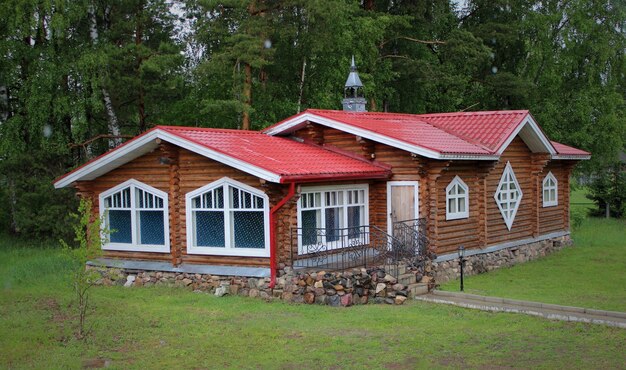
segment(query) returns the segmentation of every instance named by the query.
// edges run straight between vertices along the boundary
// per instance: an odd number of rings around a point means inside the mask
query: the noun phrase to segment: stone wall
[[[572,244],[568,235],[554,238],[502,249],[492,252],[475,254],[465,257],[464,276],[473,275],[491,271],[498,268],[507,267],[522,263],[542,257],[552,253]],[[460,274],[459,257],[450,260],[441,262],[433,261],[431,267],[434,272],[435,281],[439,284],[444,283],[450,280],[460,278]],[[470,253],[475,251],[471,249]]]
[[[130,287],[145,287],[157,285],[179,287],[197,291],[211,293],[218,296],[233,295],[256,297],[268,300],[282,300],[297,303],[343,306],[372,303],[401,304],[410,296],[427,292],[430,278],[404,268],[399,280],[388,274],[383,268],[371,269],[356,269],[340,272],[317,271],[313,272],[297,272],[288,267],[282,270],[274,288],[269,288],[270,278],[253,278],[237,276],[224,276],[154,271],[125,270],[117,268],[86,266],[100,272],[102,278],[96,283],[107,286],[116,285]]]

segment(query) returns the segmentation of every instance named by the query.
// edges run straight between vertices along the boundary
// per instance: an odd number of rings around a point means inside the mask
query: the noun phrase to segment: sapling
[[[96,269],[90,268],[86,265],[88,261],[93,261],[102,254],[102,244],[105,243],[109,231],[101,227],[103,221],[92,213],[92,204],[90,200],[81,199],[78,210],[78,214],[73,214],[72,217],[76,220],[73,226],[75,236],[74,240],[76,243],[74,248],[61,239],[61,244],[64,250],[66,256],[70,259],[72,267],[70,270],[70,280],[74,290],[78,314],[78,326],[75,334],[78,339],[84,339],[89,332],[86,328],[86,318],[88,310],[91,306],[90,295],[90,290],[101,277]]]

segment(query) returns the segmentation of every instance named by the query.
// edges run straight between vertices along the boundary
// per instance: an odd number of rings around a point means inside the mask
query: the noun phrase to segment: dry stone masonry
[[[428,284],[433,279],[412,271],[406,271],[406,267],[402,268],[403,273],[397,278],[387,273],[384,268],[367,269],[363,268],[339,272],[316,271],[312,272],[293,271],[289,266],[282,270],[274,289],[269,288],[270,278],[255,278],[167,272],[127,270],[88,266],[98,270],[102,277],[97,283],[106,286],[119,285],[129,287],[152,286],[157,285],[181,287],[197,291],[212,293],[217,296],[236,295],[262,298],[266,300],[281,300],[297,303],[337,306],[348,306],[371,303],[403,305],[407,298],[428,292]]]

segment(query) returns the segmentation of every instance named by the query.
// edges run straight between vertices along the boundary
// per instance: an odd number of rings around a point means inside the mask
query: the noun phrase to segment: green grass
[[[94,309],[88,318],[94,329],[86,341],[77,341],[72,335],[74,323],[70,288],[63,277],[68,267],[57,250],[42,248],[5,238],[0,240],[0,368],[78,368],[98,359],[108,359],[112,368],[126,369],[205,368],[276,368],[280,369],[319,368],[500,368],[623,368],[626,363],[626,330],[582,323],[555,322],[523,315],[483,312],[447,306],[414,302],[401,306],[373,305],[353,307],[348,309],[287,304],[282,302],[265,303],[257,299],[234,297],[219,298],[175,288],[145,288],[97,287],[93,290]],[[620,291],[610,293],[623,294],[623,284]],[[594,243],[590,248],[601,248]]]
[[[551,255],[534,261],[480,275],[467,277],[465,281],[465,291],[469,293],[592,308],[626,312],[626,220],[588,218],[573,234],[574,246]],[[458,281],[451,281],[441,286],[443,290],[456,291],[459,287]]]
[[[570,196],[570,200],[571,212],[581,212],[588,213],[589,210],[594,208],[595,206],[592,200],[586,198],[587,193],[587,189],[584,187],[582,187],[571,191]]]

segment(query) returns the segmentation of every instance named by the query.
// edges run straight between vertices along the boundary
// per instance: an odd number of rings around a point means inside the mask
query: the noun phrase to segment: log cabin
[[[175,126],[155,127],[55,180],[55,188],[74,186],[80,196],[91,200],[110,232],[104,251],[103,263],[132,269],[205,273],[214,275],[271,277],[271,287],[283,268],[345,266],[346,261],[358,264],[385,251],[397,249],[399,244],[436,262],[453,258],[460,245],[476,256],[543,241],[562,240],[569,237],[569,180],[576,162],[590,158],[590,153],[550,140],[527,110],[412,114],[366,112],[361,83],[354,62],[345,86],[344,110],[309,109],[269,127],[262,132]]]

